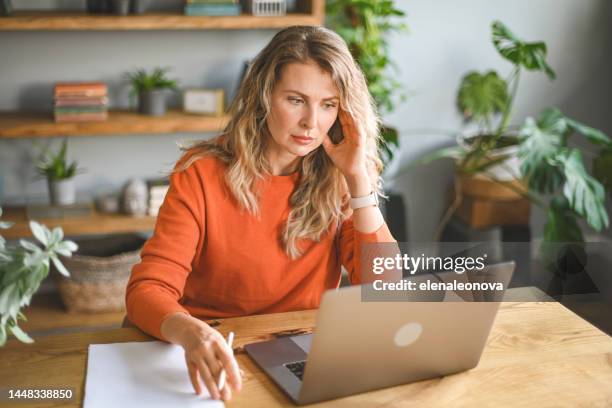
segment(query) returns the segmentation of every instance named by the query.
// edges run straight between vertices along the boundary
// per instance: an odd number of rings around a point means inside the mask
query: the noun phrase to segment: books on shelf
[[[213,1],[201,0],[194,0],[190,1],[187,1],[184,8],[184,14],[188,16],[232,16],[241,15],[242,9],[238,1],[230,0],[217,0]]]
[[[169,189],[169,178],[160,178],[158,179],[152,179],[147,181],[148,197],[148,208],[147,213],[151,216],[157,216],[160,208],[164,201],[166,195]]]
[[[56,122],[78,122],[101,121],[107,120],[108,116],[108,95],[107,85],[102,82],[62,82],[56,84],[54,90],[54,116]]]

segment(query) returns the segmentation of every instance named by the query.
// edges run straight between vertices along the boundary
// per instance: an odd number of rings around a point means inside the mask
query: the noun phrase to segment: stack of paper
[[[93,344],[89,348],[84,403],[84,408],[103,408],[114,407],[147,408],[168,407],[195,408],[224,407],[221,401],[211,399],[204,386],[205,393],[201,396],[196,395],[190,381],[184,357],[184,350],[179,346],[156,341],[107,344]]]

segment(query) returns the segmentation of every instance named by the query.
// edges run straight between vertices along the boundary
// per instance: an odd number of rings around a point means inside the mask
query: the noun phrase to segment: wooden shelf
[[[39,219],[35,220],[51,228],[58,226],[62,228],[66,236],[90,235],[123,233],[138,232],[149,232],[154,229],[156,218],[148,216],[138,217],[116,214],[111,215],[107,214],[94,213],[93,215],[85,217],[79,217],[60,219]],[[3,208],[2,221],[11,221],[15,223],[11,228],[2,231],[2,235],[7,239],[15,239],[32,237],[25,208],[21,207]]]
[[[131,15],[125,16],[88,14],[84,12],[36,11],[16,11],[8,17],[0,17],[0,31],[21,30],[148,30],[191,30],[214,29],[277,29],[295,25],[323,25],[322,7],[317,4],[320,0],[313,0],[313,9],[317,12],[310,14],[290,14],[280,17],[256,17],[251,15],[229,16],[186,16],[177,12],[153,12],[142,15]]]
[[[151,134],[185,132],[219,132],[229,121],[229,116],[211,117],[189,114],[179,111],[169,111],[165,116],[159,117],[143,115],[130,111],[110,111],[108,120],[97,122],[69,122],[55,123],[51,113],[4,112],[0,112],[0,138],[20,138],[66,136],[81,136],[123,134]]]

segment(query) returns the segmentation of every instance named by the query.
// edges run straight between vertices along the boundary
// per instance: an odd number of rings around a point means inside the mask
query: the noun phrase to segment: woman
[[[342,264],[348,271],[352,283],[359,283],[359,257],[362,242],[394,242],[377,206],[381,165],[377,152],[378,122],[365,80],[343,41],[337,34],[321,27],[291,27],[278,33],[252,62],[230,111],[231,120],[221,135],[209,141],[200,142],[187,150],[172,173],[170,189],[160,210],[154,234],[142,250],[142,262],[133,268],[126,295],[128,318],[149,335],[183,346],[190,378],[196,392],[200,394],[202,380],[213,398],[227,400],[242,387],[238,366],[222,335],[198,318],[216,318],[317,308],[324,290],[339,286]],[[226,370],[228,386],[218,391],[216,380],[222,368]]]

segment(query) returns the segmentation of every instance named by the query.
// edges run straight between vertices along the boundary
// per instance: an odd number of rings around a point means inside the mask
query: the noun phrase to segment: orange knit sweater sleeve
[[[358,231],[354,228],[352,218],[348,218],[341,226],[339,240],[340,259],[342,264],[348,273],[351,284],[359,284],[371,281],[374,278],[369,267],[369,259],[373,256],[393,256],[399,251],[396,242],[384,221],[379,229],[371,233],[363,233]],[[376,247],[372,245],[368,247],[367,256],[362,256],[364,245],[375,244],[381,244]],[[385,276],[385,278],[396,279],[398,276]]]
[[[170,187],[159,213],[154,232],[143,248],[140,263],[134,266],[126,291],[126,307],[129,320],[147,333],[163,340],[160,329],[162,321],[170,314],[177,312],[189,313],[179,302],[183,295],[186,279],[192,269],[192,264],[196,251],[204,237],[205,208],[204,203],[204,190],[194,165],[185,170],[173,173],[170,177]]]

